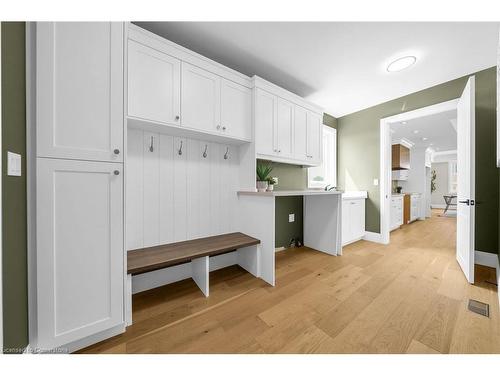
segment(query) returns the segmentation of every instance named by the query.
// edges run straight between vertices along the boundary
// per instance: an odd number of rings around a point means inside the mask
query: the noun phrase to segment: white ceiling
[[[140,26],[245,74],[249,76],[258,75],[320,105],[331,115],[338,117],[495,65],[498,40],[498,23],[384,23],[294,22],[144,22],[135,22]],[[391,59],[409,54],[416,55],[418,60],[414,66],[402,72],[386,73],[386,66]]]
[[[393,131],[392,136],[393,141],[405,138],[414,143],[416,147],[430,147],[439,152],[445,151],[456,150],[457,145],[456,119],[457,115],[456,110],[454,110],[418,118],[406,121],[406,125],[400,122],[389,125]],[[413,131],[418,131],[417,135]],[[423,138],[427,138],[425,141]]]

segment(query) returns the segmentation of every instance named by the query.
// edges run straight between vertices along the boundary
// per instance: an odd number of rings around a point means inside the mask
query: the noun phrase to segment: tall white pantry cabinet
[[[120,23],[36,23],[36,190],[37,328],[36,346],[41,349],[50,349],[67,344],[121,325],[124,321],[123,302],[124,274],[123,150],[124,140],[123,79],[123,41],[124,25]]]

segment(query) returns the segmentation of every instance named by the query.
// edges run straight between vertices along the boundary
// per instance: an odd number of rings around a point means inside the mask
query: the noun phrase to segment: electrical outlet
[[[289,214],[289,221],[290,223],[295,221],[295,215],[293,214]]]
[[[7,152],[7,166],[8,168],[7,175],[12,176],[21,176],[21,155],[16,153],[11,152]]]

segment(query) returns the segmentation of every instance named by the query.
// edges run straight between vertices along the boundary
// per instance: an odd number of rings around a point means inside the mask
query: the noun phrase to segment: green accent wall
[[[25,99],[25,22],[1,22],[1,34],[2,104],[2,174],[3,256],[2,262],[3,290],[3,319],[4,349],[13,348],[21,350],[28,345],[28,311],[27,288],[27,218],[26,177],[26,122]],[[7,176],[7,151],[11,151],[22,155],[22,177]]]
[[[291,238],[300,238],[303,242],[303,201],[302,197],[277,197],[275,209],[275,247],[288,247]],[[280,163],[272,163],[273,169],[271,176],[278,177],[279,181],[275,188],[277,190],[302,190],[307,189],[307,168],[295,165]],[[323,124],[327,125],[337,129],[337,118],[325,113],[323,119]],[[295,222],[291,223],[288,222],[288,214],[295,213]]]
[[[379,119],[457,98],[461,96],[469,75],[363,110],[338,118],[338,185],[342,190],[368,190],[368,198],[366,206],[366,230],[379,233],[380,228],[379,206],[379,186],[373,186],[373,178],[379,178]],[[476,78],[476,201],[477,199],[475,229],[476,233],[475,242],[476,250],[496,253],[498,248],[499,200],[499,183],[498,170],[495,165],[496,113],[496,68],[493,67],[473,74]]]

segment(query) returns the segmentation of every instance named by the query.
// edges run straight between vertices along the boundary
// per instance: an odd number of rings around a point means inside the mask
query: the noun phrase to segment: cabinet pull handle
[[[120,152],[120,150],[118,149],[114,149],[114,154],[118,155]]]
[[[149,150],[150,152],[154,152],[154,136],[151,136],[150,141],[150,145]]]
[[[181,140],[180,142],[180,146],[178,150],[178,155],[182,155],[182,151],[183,141]]]
[[[175,115],[175,119],[177,122],[180,118],[180,117],[178,114],[176,117]]]
[[[219,125],[217,125],[216,129],[219,130],[220,130],[221,126]]]
[[[205,148],[203,154],[202,153],[203,158],[206,158],[207,156],[207,151],[208,145],[205,145]]]
[[[114,172],[114,175],[119,175],[120,174],[119,170],[114,170],[113,174]]]
[[[224,127],[223,125],[222,130],[225,131],[226,129],[225,125]]]
[[[228,159],[229,149],[227,146],[226,151],[224,155],[224,159],[227,160]]]

